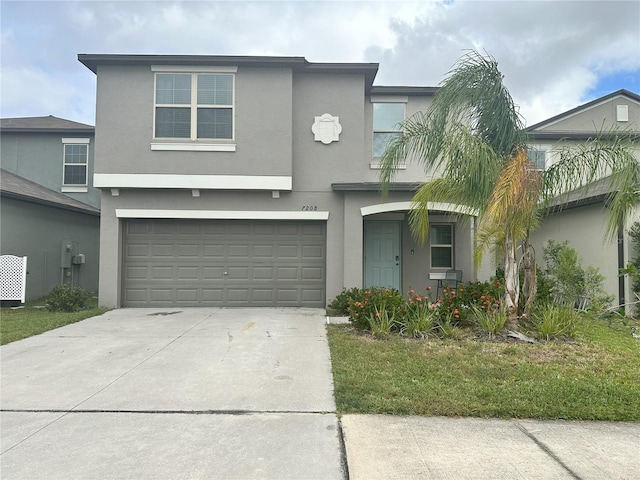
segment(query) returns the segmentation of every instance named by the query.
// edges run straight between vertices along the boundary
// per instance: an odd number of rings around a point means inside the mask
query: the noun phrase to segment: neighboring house
[[[366,285],[392,286],[403,291],[436,286],[437,278],[449,269],[462,269],[464,282],[488,275],[489,270],[478,272],[473,263],[473,222],[459,224],[448,214],[461,208],[457,205],[433,204],[430,243],[419,245],[410,234],[407,217],[416,182],[426,179],[422,167],[410,163],[400,168],[389,197],[383,200],[379,191],[379,158],[388,137],[399,134],[397,123],[413,113],[428,108],[437,88],[372,86],[379,65],[372,63],[312,63],[300,57],[253,57],[80,54],[78,59],[97,75],[96,151],[94,185],[102,190],[101,233],[100,304],[110,306],[300,306],[323,307],[344,288]]]
[[[1,165],[3,169],[55,191],[60,192],[83,203],[100,208],[100,191],[92,186],[93,175],[94,135],[95,130],[93,126],[51,116],[39,117],[9,118],[0,119]]]
[[[636,300],[631,292],[629,279],[618,275],[619,268],[623,268],[631,259],[640,253],[633,251],[627,230],[631,223],[640,219],[640,210],[635,211],[629,224],[620,227],[617,241],[609,242],[604,240],[609,214],[606,204],[608,185],[605,179],[596,183],[585,191],[571,195],[564,204],[561,212],[550,216],[533,235],[532,242],[537,253],[538,262],[544,267],[543,256],[544,245],[550,239],[560,242],[566,241],[577,250],[585,266],[592,265],[598,268],[605,277],[604,287],[607,293],[615,296],[616,303],[622,304]],[[631,133],[640,134],[640,96],[626,90],[619,90],[527,128],[534,141],[529,152],[531,158],[539,163],[539,168],[548,168],[557,160],[550,151],[559,144],[577,144],[612,129]],[[636,150],[636,156],[640,161],[640,146]]]
[[[0,169],[0,216],[1,220],[0,237],[1,254],[6,255],[27,256],[27,265],[26,300],[36,299],[47,295],[54,286],[64,283],[80,286],[95,293],[98,289],[99,221],[99,209],[83,203],[5,170]]]
[[[48,294],[52,287],[61,283],[71,283],[95,292],[98,288],[99,218],[100,191],[92,186],[93,172],[94,130],[92,126],[51,116],[41,117],[9,118],[0,119],[0,164],[2,168],[2,205],[0,253],[28,257],[27,299],[33,299]],[[85,264],[71,265],[72,257],[78,254],[85,254]],[[71,251],[65,248],[71,244]]]

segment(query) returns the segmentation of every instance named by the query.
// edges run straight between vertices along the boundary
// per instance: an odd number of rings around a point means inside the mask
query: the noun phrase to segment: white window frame
[[[154,73],[153,100],[153,140],[151,144],[151,150],[170,151],[235,151],[235,110],[236,78],[237,67],[201,67],[197,68],[173,66],[152,66],[151,69]],[[232,101],[230,105],[198,105],[197,100],[197,82],[199,74],[210,75],[230,75],[232,79]],[[157,74],[186,74],[191,75],[191,104],[156,104]],[[157,108],[190,108],[190,138],[162,137],[156,137],[156,116]],[[231,138],[197,138],[197,132],[198,125],[197,118],[199,108],[217,108],[231,109]]]
[[[372,158],[377,159],[382,157],[376,157],[374,152],[375,138],[376,133],[397,133],[402,134],[404,130],[400,129],[377,129],[373,125],[372,144]],[[401,105],[403,108],[403,120],[407,119],[406,118],[406,102],[398,101],[391,102],[389,101],[379,102],[381,101],[372,101],[373,106],[372,111],[372,125],[376,124],[375,123],[375,104],[388,104]]]
[[[61,191],[65,193],[82,193],[88,191],[89,163],[90,138],[62,138],[63,149],[62,156],[62,184]],[[84,163],[66,163],[66,152],[68,146],[74,146],[79,145],[86,146],[86,158]],[[83,184],[77,183],[69,184],[65,183],[66,173],[67,166],[85,166],[85,180]]]
[[[527,156],[529,160],[533,162],[533,160],[529,157],[529,153],[532,152],[542,152],[544,156],[544,164],[543,168],[539,168],[538,164],[533,163],[538,171],[542,171],[546,169],[549,161],[548,149],[540,147],[541,146],[532,146],[527,149]]]
[[[370,169],[376,170],[381,168],[380,157],[374,157],[374,143],[375,133],[379,132],[383,133],[387,131],[373,129],[374,121],[374,105],[377,104],[389,103],[400,104],[404,104],[404,113],[403,118],[406,119],[407,113],[408,96],[382,95],[374,95],[370,97],[370,102],[372,105],[372,114],[371,121],[372,129],[371,146],[372,150],[371,152],[372,160],[370,163]],[[403,170],[407,168],[406,164],[402,164],[396,165],[395,170]],[[388,131],[391,132],[403,132],[400,130]]]
[[[453,223],[446,223],[439,222],[435,223],[431,223],[431,227],[440,226],[449,226],[451,233],[451,244],[437,244],[433,243],[430,234],[429,243],[429,253],[430,269],[442,269],[446,270],[453,269],[455,264],[455,260],[454,256],[455,252],[455,229]],[[442,248],[446,247],[450,249],[451,253],[451,261],[449,266],[433,266],[433,247]]]

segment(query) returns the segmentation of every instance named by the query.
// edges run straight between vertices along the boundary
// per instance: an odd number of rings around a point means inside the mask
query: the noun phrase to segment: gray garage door
[[[134,307],[165,306],[294,306],[325,307],[325,222],[181,220],[144,220],[136,219],[125,222],[123,269],[123,306]]]

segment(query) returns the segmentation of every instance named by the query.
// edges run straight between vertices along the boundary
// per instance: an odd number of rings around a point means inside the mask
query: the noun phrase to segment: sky
[[[504,81],[528,126],[622,88],[640,95],[640,0],[494,1],[465,0],[381,1],[298,0],[266,1],[117,1],[0,1],[0,114],[2,118],[50,115],[94,125],[96,76],[77,60],[77,53],[303,56],[310,62],[373,62],[381,64],[374,85],[438,86],[459,58],[471,49],[488,54],[497,59]]]

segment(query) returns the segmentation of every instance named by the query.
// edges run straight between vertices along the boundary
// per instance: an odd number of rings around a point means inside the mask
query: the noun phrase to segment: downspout
[[[618,229],[617,237],[618,245],[618,271],[625,268],[624,249],[624,229],[622,223]],[[621,307],[625,305],[625,275],[619,275],[618,278],[618,303]]]

